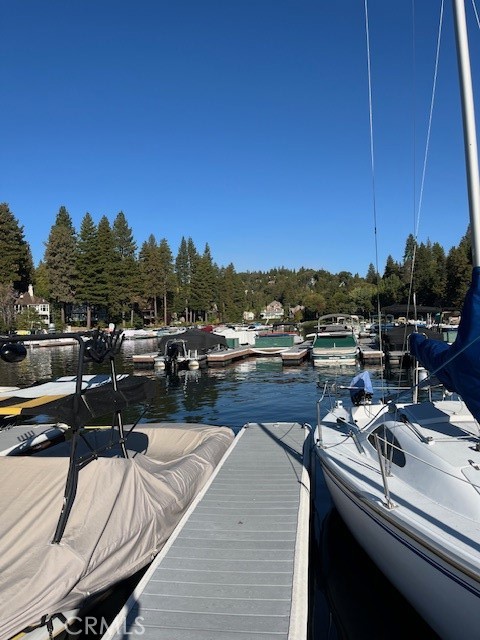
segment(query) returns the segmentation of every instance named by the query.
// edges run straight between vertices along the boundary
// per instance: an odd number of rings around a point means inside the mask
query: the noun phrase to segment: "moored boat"
[[[215,334],[211,332],[198,329],[188,329],[185,331],[175,336],[165,335],[158,339],[158,354],[155,358],[154,365],[156,369],[175,372],[181,369],[197,369],[207,364],[207,355],[212,352],[229,348],[225,336]]]
[[[155,380],[141,376],[118,376],[115,371],[114,358],[121,345],[121,332],[109,333],[95,332],[90,341],[80,343],[77,372],[73,392],[67,393],[69,382],[56,383],[66,385],[63,394],[24,397],[10,398],[8,407],[22,416],[50,416],[64,423],[65,439],[45,449],[0,456],[1,508],[0,541],[1,554],[0,567],[0,638],[10,638],[18,634],[51,637],[86,602],[100,597],[116,583],[146,567],[164,545],[195,497],[207,481],[234,439],[232,429],[210,425],[175,423],[124,424],[122,414],[124,407],[149,403],[156,391]],[[83,373],[85,356],[97,362],[110,361],[110,382],[90,386]],[[113,415],[111,422],[102,428],[93,428],[98,416]]]
[[[256,355],[275,356],[280,355],[285,352],[302,343],[303,341],[300,331],[295,323],[283,322],[275,323],[270,326],[266,325],[264,329],[260,330],[256,334],[254,343],[251,347],[251,353]]]
[[[360,355],[358,341],[352,329],[342,325],[336,324],[326,325],[320,325],[317,331],[313,336],[311,355],[314,366],[335,365],[354,365],[358,362]]]
[[[409,336],[409,354],[429,372],[431,384],[441,382],[440,395],[418,401],[425,381],[413,385],[413,400],[381,399],[374,402],[365,377],[352,380],[349,401],[331,394],[330,410],[317,421],[314,457],[321,468],[334,503],[351,532],[381,570],[442,639],[478,639],[480,624],[480,433],[480,403],[478,392],[480,377],[480,351],[478,329],[480,325],[480,237],[479,228],[480,204],[478,160],[464,0],[452,0],[456,33],[462,94],[472,239],[473,267],[471,285],[464,302],[457,335],[453,344],[415,332]]]

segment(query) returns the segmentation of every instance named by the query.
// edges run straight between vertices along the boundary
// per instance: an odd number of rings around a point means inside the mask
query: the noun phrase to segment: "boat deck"
[[[308,470],[303,461],[303,446],[310,429],[297,423],[250,423],[241,430],[208,485],[204,488],[105,635],[104,640],[130,637],[138,633],[146,640],[305,640],[307,636],[308,596],[309,488]]]

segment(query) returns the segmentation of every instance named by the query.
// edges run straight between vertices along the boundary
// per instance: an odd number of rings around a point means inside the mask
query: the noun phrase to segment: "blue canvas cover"
[[[434,373],[444,386],[449,390],[459,394],[475,418],[480,421],[480,267],[474,267],[472,273],[472,282],[465,299],[457,336],[455,342],[451,345],[439,340],[430,340],[420,334],[414,333],[410,334],[410,352],[430,373]]]
[[[350,384],[350,396],[353,403],[357,405],[361,403],[367,399],[371,399],[373,393],[373,389],[369,372],[364,370],[353,378]]]

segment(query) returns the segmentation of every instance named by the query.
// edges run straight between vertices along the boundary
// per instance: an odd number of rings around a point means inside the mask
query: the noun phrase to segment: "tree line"
[[[279,267],[268,270],[237,273],[233,264],[219,266],[214,262],[208,242],[200,253],[190,237],[183,236],[175,256],[165,238],[157,239],[153,234],[138,248],[125,215],[121,210],[111,224],[105,215],[96,223],[88,212],[84,215],[79,230],[75,229],[70,215],[64,206],[60,207],[45,244],[44,255],[38,266],[34,266],[30,247],[24,236],[24,229],[5,202],[0,207],[0,331],[15,330],[21,319],[13,313],[15,301],[32,284],[36,295],[50,301],[57,329],[76,322],[89,329],[94,324],[112,322],[118,325],[141,327],[146,322],[156,325],[178,322],[193,323],[243,322],[244,311],[251,311],[256,319],[269,302],[278,300],[291,318],[298,322],[313,320],[326,313],[352,313],[369,317],[377,308],[395,304],[406,304],[414,290],[417,304],[459,310],[471,278],[471,245],[469,228],[459,244],[447,252],[436,242],[417,243],[412,234],[407,238],[403,258],[399,261],[388,255],[383,273],[379,273],[371,263],[365,277],[345,271],[337,273],[303,267],[297,270]]]

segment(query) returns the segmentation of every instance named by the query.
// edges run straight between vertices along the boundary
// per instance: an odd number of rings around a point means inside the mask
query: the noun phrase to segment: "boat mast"
[[[478,156],[473,93],[466,21],[464,0],[452,0],[457,48],[457,57],[458,61],[463,122],[467,180],[471,229],[472,253],[473,267],[480,266],[480,190]]]

